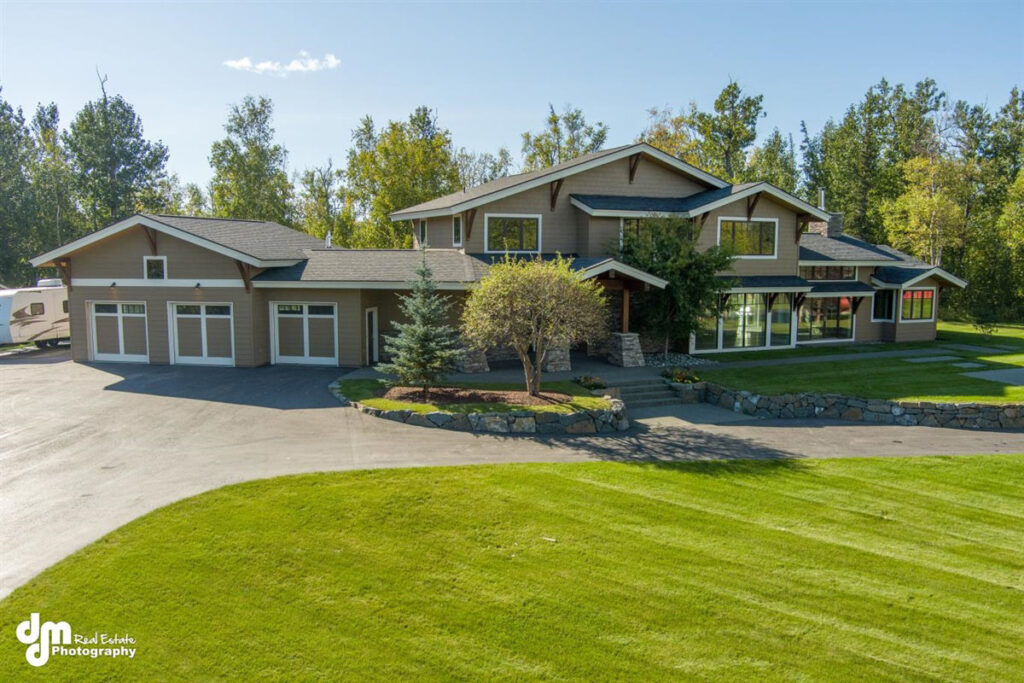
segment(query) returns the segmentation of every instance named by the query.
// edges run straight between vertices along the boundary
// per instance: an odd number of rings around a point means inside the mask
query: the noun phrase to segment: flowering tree
[[[560,257],[547,261],[508,258],[492,266],[490,272],[468,296],[462,317],[462,336],[469,344],[482,349],[504,346],[512,346],[523,366],[527,390],[530,395],[539,395],[542,367],[550,348],[600,338],[607,328],[607,311],[603,290],[595,280],[584,280],[581,274],[571,268],[571,260]]]

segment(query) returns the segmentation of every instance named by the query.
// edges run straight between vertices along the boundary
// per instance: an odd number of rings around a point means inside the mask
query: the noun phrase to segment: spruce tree
[[[394,385],[421,386],[425,400],[431,387],[437,385],[445,375],[453,370],[460,353],[459,342],[455,329],[446,322],[449,304],[446,298],[439,294],[432,278],[432,272],[423,253],[420,267],[415,271],[420,278],[413,286],[410,294],[400,296],[400,308],[408,322],[394,324],[397,335],[384,337],[386,353],[390,355],[390,362],[378,366],[379,371],[395,376]]]

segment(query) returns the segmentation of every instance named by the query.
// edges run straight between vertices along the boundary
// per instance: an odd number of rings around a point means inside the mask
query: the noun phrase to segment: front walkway
[[[66,348],[0,359],[0,583],[0,598],[54,562],[118,527],[158,507],[220,486],[252,479],[315,471],[520,462],[574,462],[591,460],[679,462],[723,458],[790,458],[985,453],[1024,453],[1024,434],[804,421],[737,420],[734,414],[707,406],[671,406],[658,417],[640,417],[629,432],[587,437],[519,437],[425,429],[378,419],[340,406],[325,386],[339,375],[339,369],[283,366],[248,369],[70,363]]]

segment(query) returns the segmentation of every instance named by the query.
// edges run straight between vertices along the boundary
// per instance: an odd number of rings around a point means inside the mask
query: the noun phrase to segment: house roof
[[[259,267],[285,265],[304,258],[302,250],[320,244],[320,240],[312,236],[272,222],[154,214],[138,214],[91,233],[31,260],[33,266],[38,267],[51,263],[56,259],[131,228],[140,225],[214,251],[228,257]]]
[[[320,245],[323,241],[313,236],[273,222],[157,214],[141,214],[147,217],[210,241],[239,251],[260,259],[269,260],[301,258],[302,250]]]
[[[729,281],[731,285],[728,291],[732,293],[738,293],[747,292],[751,293],[768,292],[810,292],[811,284],[803,278],[796,276],[772,275],[770,276],[720,276],[720,279]]]
[[[728,186],[726,182],[646,143],[637,143],[594,152],[539,170],[507,176],[390,213],[391,220],[401,220],[450,215],[578,173],[637,154],[643,154],[654,160],[671,167],[709,187],[722,188]]]
[[[682,197],[646,197],[611,195],[570,194],[570,203],[591,216],[640,217],[656,214],[663,214],[694,217],[731,203],[763,192],[801,213],[805,213],[824,220],[828,219],[829,214],[791,194],[764,181],[724,186]]]
[[[252,279],[256,287],[285,287],[312,286],[346,288],[399,288],[418,279],[416,271],[421,263],[421,252],[407,249],[379,250],[317,248],[304,251],[304,260],[290,266],[268,269]],[[485,276],[492,264],[502,259],[502,255],[480,254],[465,254],[455,249],[426,249],[423,253],[432,272],[432,276],[440,289],[464,289],[468,283],[477,282]],[[590,278],[609,271],[615,271],[663,289],[668,282],[610,258],[586,258],[570,257],[572,267]],[[547,259],[555,255],[543,255]]]
[[[274,286],[281,283],[297,282],[310,283],[351,283],[356,284],[381,283],[390,286],[404,284],[418,279],[416,272],[421,263],[421,252],[408,249],[361,249],[318,248],[304,250],[304,260],[291,266],[270,269],[253,278],[253,283],[268,283],[260,286]],[[428,249],[423,252],[434,279],[441,286],[477,281],[486,273],[487,265],[454,249]]]
[[[837,237],[828,237],[815,233],[805,233],[801,235],[799,259],[802,265],[851,262],[883,265],[901,260],[901,256],[906,257],[897,251],[871,244],[848,235],[841,235]]]

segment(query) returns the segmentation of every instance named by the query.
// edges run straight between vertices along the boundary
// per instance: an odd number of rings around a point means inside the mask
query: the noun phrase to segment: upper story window
[[[922,289],[920,290],[905,290],[902,295],[901,308],[901,320],[906,321],[930,321],[934,319],[934,289]]]
[[[778,223],[774,220],[764,220],[748,221],[740,219],[719,218],[719,244],[727,249],[738,258],[776,258]]]
[[[420,246],[422,247],[427,245],[427,239],[428,233],[426,220],[420,220],[418,223],[418,241]]]
[[[509,214],[505,215],[487,214],[485,218],[486,252],[539,252],[541,245],[541,215]]]
[[[692,239],[694,227],[694,222],[690,219],[664,218],[627,218],[623,219],[623,235],[638,239],[642,239],[649,235],[651,226],[661,223],[667,224],[680,231],[685,238]]]
[[[850,266],[816,266],[810,267],[804,266],[799,269],[800,277],[808,280],[825,281],[843,281],[856,279],[856,267]]]
[[[463,239],[462,234],[462,216],[457,215],[452,217],[452,244],[456,247],[462,246]]]
[[[160,280],[166,279],[166,257],[160,256],[144,256],[144,271],[145,279]]]

